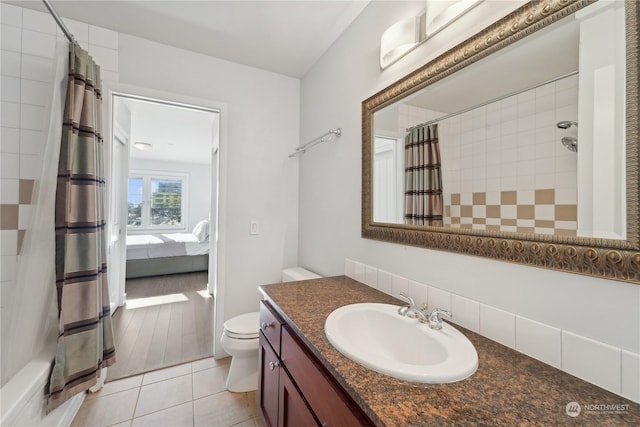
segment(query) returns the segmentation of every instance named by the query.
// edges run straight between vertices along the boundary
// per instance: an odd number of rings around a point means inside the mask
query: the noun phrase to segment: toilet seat
[[[224,324],[224,332],[229,338],[240,339],[257,339],[259,336],[259,312],[253,312],[240,315],[227,320]]]

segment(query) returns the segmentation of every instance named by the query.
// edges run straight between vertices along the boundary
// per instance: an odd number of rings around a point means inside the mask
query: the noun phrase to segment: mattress
[[[148,259],[181,256],[191,256],[208,254],[209,248],[209,241],[200,242],[190,233],[168,233],[166,234],[127,235],[126,241],[127,251],[127,260]]]

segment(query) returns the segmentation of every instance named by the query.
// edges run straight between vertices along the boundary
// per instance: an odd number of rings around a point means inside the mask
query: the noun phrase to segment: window
[[[187,175],[181,174],[170,175],[146,172],[132,172],[129,177],[128,184],[128,214],[127,229],[132,230],[165,229],[185,229]]]

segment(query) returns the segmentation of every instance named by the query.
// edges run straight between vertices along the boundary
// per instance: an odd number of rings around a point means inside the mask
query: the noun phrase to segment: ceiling
[[[50,0],[54,7],[63,18],[68,18],[215,57],[301,79],[345,29],[353,22],[370,0],[359,0],[247,1],[243,0],[229,1],[166,1],[151,0],[139,1],[80,1]],[[42,1],[5,1],[45,12]]]
[[[130,153],[132,159],[143,159],[186,163],[211,164],[213,142],[218,137],[219,121],[218,113],[164,104],[156,102],[116,96],[114,103],[114,108],[119,109],[124,104],[131,114],[131,143],[141,142],[151,144],[151,148],[147,150],[139,150],[132,146]],[[119,117],[119,113],[115,112],[114,116]]]

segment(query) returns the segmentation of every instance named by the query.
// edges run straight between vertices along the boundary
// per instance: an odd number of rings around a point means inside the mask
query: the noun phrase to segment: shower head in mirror
[[[557,127],[561,129],[567,129],[574,125],[577,127],[578,125],[578,123],[574,121],[561,121],[557,123]]]

